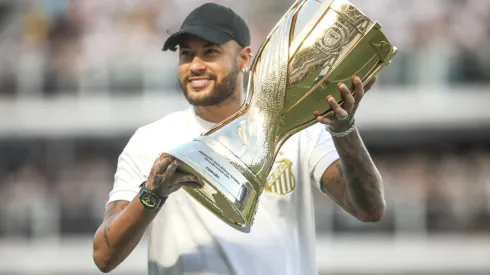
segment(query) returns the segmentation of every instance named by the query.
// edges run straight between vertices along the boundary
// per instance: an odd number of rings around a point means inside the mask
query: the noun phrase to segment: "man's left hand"
[[[332,110],[326,114],[322,116],[320,112],[316,111],[313,114],[317,117],[317,121],[328,126],[333,132],[343,132],[350,128],[354,122],[354,115],[364,94],[370,89],[377,79],[374,78],[364,87],[360,78],[354,75],[351,90],[344,84],[341,82],[338,84],[338,88],[344,101],[343,107],[337,102],[333,96],[329,95],[326,98]],[[351,91],[355,91],[355,96],[352,95]]]

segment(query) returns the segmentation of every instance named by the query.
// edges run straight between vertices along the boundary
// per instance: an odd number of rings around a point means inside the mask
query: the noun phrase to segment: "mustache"
[[[200,73],[202,74],[196,73],[190,73],[184,77],[184,81],[187,82],[190,77],[207,77],[211,80],[216,80],[217,78],[215,74],[207,73]]]

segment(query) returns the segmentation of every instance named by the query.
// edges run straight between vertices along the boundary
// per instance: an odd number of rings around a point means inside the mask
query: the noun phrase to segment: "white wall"
[[[318,236],[317,260],[320,271],[329,274],[387,274],[417,272],[424,274],[435,273],[444,274],[459,271],[463,274],[477,273],[490,274],[490,237],[470,237],[446,236],[432,237],[427,239],[420,237],[405,237],[392,239],[386,236],[352,237],[341,237],[329,238],[325,236]],[[83,238],[81,239],[66,239],[62,241],[47,240],[30,243],[24,240],[17,240],[0,241],[0,274],[67,274],[100,274],[92,261],[92,238]],[[135,250],[112,274],[145,274],[146,266],[146,239]]]
[[[48,100],[37,98],[33,99],[25,98],[19,99],[0,99],[0,136],[40,136],[52,137],[75,136],[112,136],[121,133],[126,134],[133,131],[138,127],[155,120],[170,112],[187,107],[187,103],[183,97],[176,93],[164,93],[160,96],[156,93],[148,93],[154,96],[116,97],[62,98]],[[358,112],[356,119],[361,129],[380,128],[400,129],[424,127],[437,128],[460,128],[490,125],[490,93],[484,90],[490,87],[482,88],[475,87],[465,89],[447,88],[439,88],[435,91],[415,90],[408,88],[388,88],[378,89],[374,88],[364,98]]]

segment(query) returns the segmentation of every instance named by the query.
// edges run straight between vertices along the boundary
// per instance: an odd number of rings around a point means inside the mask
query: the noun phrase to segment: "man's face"
[[[221,45],[214,44],[194,36],[189,36],[180,44],[179,51],[179,79],[180,85],[189,103],[195,106],[212,106],[220,103],[232,96],[236,89],[239,81],[240,71],[240,48],[233,40]]]

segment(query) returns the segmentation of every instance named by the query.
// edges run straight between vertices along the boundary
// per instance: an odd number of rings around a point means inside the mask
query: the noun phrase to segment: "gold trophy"
[[[383,33],[379,23],[373,22],[349,2],[342,0],[298,0],[289,9],[270,33],[260,48],[251,68],[246,100],[244,104],[237,112],[194,140],[172,149],[167,152],[182,162],[182,170],[197,176],[204,185],[201,189],[184,188],[191,196],[229,225],[243,232],[249,232],[252,226],[260,196],[266,184],[266,180],[281,146],[294,134],[316,123],[315,110],[322,110],[326,113],[331,110],[325,99],[327,95],[331,95],[342,104],[342,99],[336,85],[341,81],[350,87],[353,75],[358,75],[364,83],[368,82],[386,66],[397,52]]]

